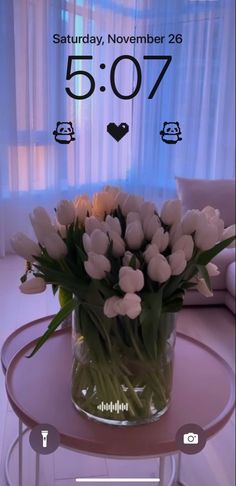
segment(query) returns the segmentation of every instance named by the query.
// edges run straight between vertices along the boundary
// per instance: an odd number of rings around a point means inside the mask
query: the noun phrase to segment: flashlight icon
[[[43,441],[43,448],[47,448],[47,442],[48,434],[48,430],[42,430],[41,433]]]

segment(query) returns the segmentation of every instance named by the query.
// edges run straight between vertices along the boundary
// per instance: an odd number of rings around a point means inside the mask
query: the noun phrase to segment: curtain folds
[[[159,202],[175,195],[175,176],[199,178],[234,178],[234,1],[201,2],[170,0],[154,2],[150,0],[110,0],[9,0],[0,4],[1,59],[4,67],[0,80],[0,104],[2,114],[0,124],[0,257],[10,250],[9,239],[16,231],[25,231],[30,234],[28,214],[37,204],[52,210],[59,198],[71,198],[82,192],[93,192],[105,184],[114,184],[144,195]],[[136,58],[142,70],[142,81],[140,91],[132,100],[117,99],[110,86],[110,69],[116,58],[127,54]],[[165,35],[164,44],[105,44],[98,46],[91,44],[53,44],[53,34],[82,36],[91,35],[106,38],[108,34],[121,36],[144,35]],[[95,78],[95,90],[91,97],[79,101],[68,96],[65,90],[66,85],[76,93],[85,93],[89,88],[89,79],[84,76],[76,76],[70,81],[66,80],[68,55],[90,56],[94,58],[73,62],[72,70],[86,70]],[[126,59],[117,64],[115,80],[118,91],[123,94],[131,93],[137,84],[137,71],[132,61]],[[161,140],[160,132],[165,121],[179,122],[183,139],[174,145],[168,145]],[[73,123],[76,140],[67,145],[56,143],[53,133],[58,121]],[[172,60],[153,98],[147,98],[163,65],[160,61],[143,60],[143,55],[172,55]],[[129,124],[129,133],[118,143],[106,132],[109,122]],[[170,34],[182,34],[183,43],[168,43]],[[102,85],[106,91],[99,90]]]

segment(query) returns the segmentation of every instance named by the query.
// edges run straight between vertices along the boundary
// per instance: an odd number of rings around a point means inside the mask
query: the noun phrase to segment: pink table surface
[[[177,337],[175,359],[173,391],[172,400],[169,410],[159,421],[152,424],[128,427],[120,427],[97,423],[82,416],[74,409],[70,396],[71,356],[71,331],[67,329],[57,333],[45,343],[44,347],[31,359],[24,358],[34,346],[35,341],[28,344],[19,351],[12,360],[8,368],[6,378],[6,387],[9,400],[15,412],[27,426],[32,427],[40,423],[49,423],[55,426],[60,433],[62,445],[84,452],[93,454],[117,457],[148,457],[177,452],[175,437],[177,430],[183,425],[189,423],[195,423],[199,425],[205,430],[207,437],[214,435],[226,424],[234,408],[234,375],[231,369],[224,360],[209,348],[195,340],[178,333]]]
[[[24,346],[33,340],[39,337],[46,331],[47,327],[54,316],[50,315],[30,322],[20,327],[10,334],[5,341],[2,347],[1,352],[1,362],[4,374],[12,359],[19,350]]]

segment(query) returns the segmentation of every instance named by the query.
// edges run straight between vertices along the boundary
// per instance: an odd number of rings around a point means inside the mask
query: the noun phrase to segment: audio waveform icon
[[[97,404],[97,409],[103,412],[104,411],[112,411],[110,412],[116,411],[118,415],[120,411],[128,411],[128,408],[129,404],[127,403],[120,403],[118,399],[115,403],[111,401],[110,403],[108,402],[104,403],[103,400],[98,406]]]

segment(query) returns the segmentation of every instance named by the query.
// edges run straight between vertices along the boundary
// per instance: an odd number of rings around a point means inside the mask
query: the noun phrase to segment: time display
[[[142,70],[140,64],[136,58],[130,55],[121,55],[114,60],[110,70],[110,84],[114,95],[123,100],[129,100],[135,97],[139,93],[142,83]],[[90,84],[89,89],[85,94],[78,94],[74,92],[68,86],[65,89],[68,95],[74,99],[81,100],[88,98],[94,93],[96,86],[95,80],[90,72],[82,70],[73,70],[73,62],[84,60],[93,60],[93,56],[85,56],[69,55],[67,65],[66,80],[70,80],[73,78],[77,77],[78,81],[84,76],[88,79]],[[116,77],[116,72],[117,66],[124,60],[128,60],[133,63],[136,70],[137,76],[136,85],[131,93],[122,93],[117,89],[115,77]],[[166,55],[148,55],[142,57],[146,61],[165,61],[165,62],[147,98],[152,100],[172,60],[172,56]],[[100,69],[105,69],[105,64],[100,64]],[[99,91],[105,91],[105,87],[101,86]]]

